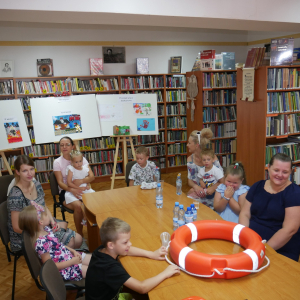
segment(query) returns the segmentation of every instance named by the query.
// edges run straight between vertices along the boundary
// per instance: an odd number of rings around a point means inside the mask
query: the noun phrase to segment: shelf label
[[[35,167],[35,172],[37,172],[37,169]]]
[[[95,91],[99,91],[99,88],[97,87],[96,86]]]
[[[50,183],[50,179],[48,179],[48,183]]]
[[[31,139],[31,143],[35,143],[35,139]]]
[[[27,90],[26,89],[25,94],[29,94],[29,91]]]
[[[28,106],[28,110],[31,110],[31,106]]]
[[[80,147],[80,151],[83,151],[84,149],[84,147]]]
[[[29,157],[33,158],[32,157],[34,156],[33,153],[29,153]]]
[[[13,172],[14,170],[14,165],[10,165],[12,166],[10,167]]]
[[[47,90],[45,89],[43,89],[43,93],[46,94],[47,92]]]
[[[104,91],[104,88],[102,87],[100,87],[100,91]]]
[[[83,92],[83,88],[79,88],[79,91],[82,92]]]

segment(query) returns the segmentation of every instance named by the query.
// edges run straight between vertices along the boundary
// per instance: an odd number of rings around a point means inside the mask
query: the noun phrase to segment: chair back
[[[52,197],[53,196],[59,195],[59,192],[58,183],[55,176],[54,172],[53,171],[50,175],[50,185]]]
[[[32,277],[36,282],[38,279],[38,275],[39,277],[41,267],[41,263],[36,253],[29,234],[27,231],[23,230],[22,235],[22,250],[25,257],[26,262],[30,271]]]
[[[1,203],[7,200],[7,195],[8,187],[13,179],[14,179],[14,175],[5,175],[0,177],[0,188],[1,186],[0,193],[0,203]]]
[[[40,274],[40,278],[42,285],[46,291],[47,297],[48,300],[65,300],[66,298],[66,289],[65,284],[61,275],[57,267],[54,262],[50,259],[49,258],[44,264],[41,269]]]
[[[2,242],[5,246],[7,246],[10,240],[10,238],[7,224],[8,220],[8,216],[7,201],[5,201],[0,204],[0,235]]]

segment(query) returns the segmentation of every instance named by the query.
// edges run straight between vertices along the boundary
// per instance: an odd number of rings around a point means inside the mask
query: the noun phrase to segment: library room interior
[[[0,2],[0,123],[0,247],[0,298],[4,300],[46,299],[137,300],[299,299],[300,249],[300,41],[299,1],[239,0],[210,2],[201,0],[171,1],[84,1],[72,0],[43,2],[14,0]]]

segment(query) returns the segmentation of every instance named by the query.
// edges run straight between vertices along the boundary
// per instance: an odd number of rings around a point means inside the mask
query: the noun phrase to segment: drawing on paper
[[[81,116],[78,114],[69,114],[71,115],[66,115],[54,116],[52,117],[55,136],[62,135],[77,133],[83,132],[82,131]]]
[[[151,103],[133,103],[134,114],[136,115],[149,116],[151,115]]]
[[[123,105],[121,104],[101,104],[98,106],[98,110],[99,116],[101,121],[108,122],[112,121],[123,120]]]
[[[137,121],[137,130],[140,131],[155,131],[155,118],[138,118]]]
[[[21,142],[23,141],[22,136],[21,134],[18,120],[14,117],[7,117],[9,118],[4,118],[4,125],[6,132],[8,143],[14,143]]]

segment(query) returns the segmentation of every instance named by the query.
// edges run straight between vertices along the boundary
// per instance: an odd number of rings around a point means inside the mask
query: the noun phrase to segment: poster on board
[[[22,147],[31,146],[31,141],[28,133],[27,126],[25,120],[23,111],[20,100],[4,100],[0,102],[0,119],[2,124],[0,126],[0,151],[3,150]]]
[[[96,137],[101,137],[101,132],[100,125],[97,111],[97,107],[95,95],[83,95],[63,97],[34,98],[30,99],[36,144],[56,142],[60,140],[62,136],[68,136],[74,140],[78,140]]]
[[[156,94],[125,94],[123,95],[96,95],[99,118],[101,126],[101,131],[103,136],[108,136],[113,135],[113,126],[130,126],[130,134],[137,135],[154,135],[159,133],[158,124],[157,99]]]

